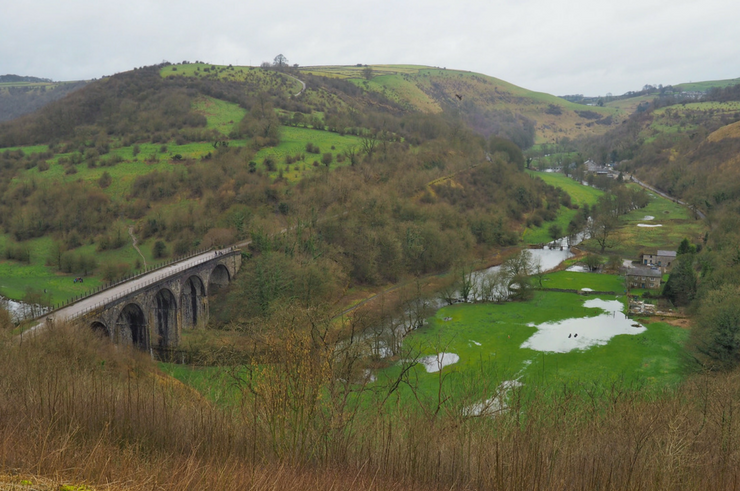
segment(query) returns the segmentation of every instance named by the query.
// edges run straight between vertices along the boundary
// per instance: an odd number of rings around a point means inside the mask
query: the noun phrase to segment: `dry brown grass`
[[[40,489],[58,489],[61,484],[87,485],[90,489],[123,490],[448,489],[545,490],[737,489],[740,478],[740,374],[696,375],[676,391],[657,395],[616,385],[575,390],[565,387],[548,395],[534,390],[512,392],[509,410],[495,418],[468,417],[457,400],[423,408],[402,403],[384,388],[359,407],[337,403],[343,392],[330,383],[340,359],[323,354],[293,327],[293,336],[283,336],[272,346],[284,346],[284,353],[273,352],[272,373],[261,381],[290,383],[292,390],[274,390],[259,402],[246,391],[241,408],[217,408],[182,386],[164,380],[146,355],[115,347],[89,333],[61,326],[19,347],[5,342],[0,348],[0,489],[11,489],[26,478]],[[306,451],[296,451],[293,442],[298,441]]]

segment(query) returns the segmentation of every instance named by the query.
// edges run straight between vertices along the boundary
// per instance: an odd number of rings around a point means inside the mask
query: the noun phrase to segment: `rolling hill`
[[[364,78],[365,67],[353,66],[308,67],[299,69],[301,73],[347,80],[366,90],[380,93],[409,110],[434,113],[448,113],[458,117],[472,128],[485,136],[496,134],[507,137],[524,147],[537,143],[555,142],[562,137],[572,138],[605,133],[610,126],[619,123],[626,115],[617,109],[583,106],[549,94],[531,91],[493,77],[466,71],[421,66],[371,65],[371,79]]]
[[[27,288],[43,288],[54,302],[81,293],[66,275],[86,275],[85,289],[162,259],[197,249],[257,237],[258,250],[283,247],[264,238],[292,223],[316,223],[317,217],[342,217],[341,211],[355,210],[352,220],[329,220],[310,247],[332,257],[326,268],[343,267],[340,277],[351,284],[372,284],[445,269],[464,256],[515,243],[526,226],[552,221],[569,201],[559,191],[523,174],[524,160],[520,149],[503,138],[482,138],[481,133],[533,140],[538,107],[563,114],[574,106],[543,94],[539,95],[474,74],[413,67],[377,67],[378,73],[367,84],[348,68],[345,76],[335,68],[314,68],[301,71],[188,63],[140,68],[95,81],[29,115],[0,124],[0,289],[5,296],[23,298]],[[482,109],[474,102],[486,96],[491,104]],[[131,246],[131,235],[137,236],[140,253]]]

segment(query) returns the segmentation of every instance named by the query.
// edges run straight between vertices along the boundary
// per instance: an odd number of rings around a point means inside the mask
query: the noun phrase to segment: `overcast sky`
[[[421,64],[481,72],[527,88],[559,95],[579,93],[587,95],[621,94],[648,84],[669,84],[740,77],[740,3],[736,0],[558,0],[478,0],[474,1],[402,0],[330,0],[308,1],[284,0],[199,1],[189,0],[0,0],[0,74],[30,75],[61,80],[90,79],[160,62],[203,61],[219,64],[259,65],[281,53],[298,65],[383,64]]]

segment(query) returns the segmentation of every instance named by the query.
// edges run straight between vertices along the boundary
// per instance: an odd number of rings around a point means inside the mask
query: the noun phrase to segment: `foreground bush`
[[[416,403],[402,405],[395,395],[412,381],[400,376],[394,384],[374,386],[363,404],[352,404],[352,393],[369,387],[336,378],[340,370],[354,374],[351,353],[344,356],[318,323],[309,328],[310,317],[285,315],[282,331],[266,341],[262,354],[249,369],[241,369],[238,403],[216,407],[187,387],[162,375],[146,355],[115,346],[85,330],[62,326],[17,345],[6,336],[0,354],[0,473],[11,471],[97,485],[116,483],[111,489],[219,489],[499,489],[504,490],[637,489],[733,489],[740,477],[738,405],[740,401],[740,374],[697,375],[673,393],[656,394],[615,384],[589,387],[560,387],[557,391],[517,390],[508,395],[509,409],[483,418],[464,408],[468,401],[448,399],[443,386],[440,399],[419,397]],[[469,380],[459,393],[468,394],[471,400],[483,400],[481,381]]]

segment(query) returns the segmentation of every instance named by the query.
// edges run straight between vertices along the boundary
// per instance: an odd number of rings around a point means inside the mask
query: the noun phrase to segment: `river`
[[[380,358],[386,358],[399,354],[403,343],[403,338],[425,322],[424,319],[444,306],[449,302],[460,301],[462,296],[459,292],[452,295],[453,299],[446,301],[440,296],[429,299],[422,300],[423,306],[414,304],[406,309],[399,317],[386,319],[364,333],[360,338],[362,342],[366,343],[373,356]],[[574,256],[567,245],[567,238],[562,238],[540,249],[526,249],[531,255],[532,265],[539,265],[540,272],[546,272],[555,269],[564,261]],[[469,298],[474,301],[484,301],[488,298],[503,299],[509,296],[508,288],[503,284],[494,287],[495,291],[484,294],[487,278],[501,271],[502,266],[499,265],[472,273],[472,279],[473,287]],[[581,242],[584,236],[580,235],[570,242],[575,245]]]
[[[9,312],[13,322],[20,322],[27,319],[31,319],[48,311],[50,309],[37,305],[33,305],[22,302],[9,299],[0,296],[0,305]]]

